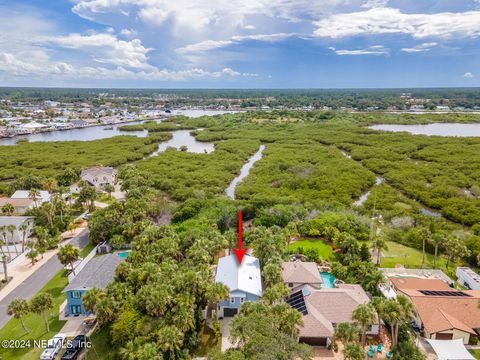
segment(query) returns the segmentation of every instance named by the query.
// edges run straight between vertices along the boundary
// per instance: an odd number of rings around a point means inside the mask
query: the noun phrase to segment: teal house
[[[87,315],[90,313],[85,310],[83,305],[82,298],[87,291],[93,288],[98,288],[103,289],[115,278],[115,271],[118,266],[124,259],[116,254],[106,254],[108,255],[97,256],[91,259],[78,273],[70,282],[68,286],[62,291],[66,293],[67,303],[65,310],[65,315],[70,316]]]

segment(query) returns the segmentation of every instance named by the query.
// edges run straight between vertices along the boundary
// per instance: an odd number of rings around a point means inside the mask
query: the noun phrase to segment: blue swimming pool
[[[128,258],[130,251],[123,251],[125,252],[121,252],[117,254],[120,257],[125,259]]]
[[[334,288],[334,282],[335,278],[334,277],[331,273],[325,272],[320,272],[321,277],[323,282],[321,286],[323,288]]]

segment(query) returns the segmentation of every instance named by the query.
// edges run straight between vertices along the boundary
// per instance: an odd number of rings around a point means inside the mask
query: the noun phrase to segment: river
[[[253,155],[250,158],[242,167],[238,176],[234,178],[225,191],[226,195],[233,200],[235,200],[235,192],[238,185],[249,175],[250,171],[254,164],[256,162],[262,159],[265,146],[260,144],[259,150]]]
[[[391,132],[408,132],[417,135],[439,136],[462,137],[480,137],[480,123],[434,123],[430,124],[418,124],[414,125],[394,124],[382,124],[370,126],[369,129]]]
[[[190,134],[193,130],[177,130],[172,132],[172,139],[165,142],[160,143],[157,151],[156,151],[149,156],[155,156],[162,152],[164,152],[167,148],[171,147],[179,149],[183,146],[186,146],[188,152],[197,153],[210,153],[214,151],[214,143],[208,142],[201,142],[195,139],[195,137]]]
[[[368,198],[371,193],[371,188],[370,190],[360,196],[358,200],[353,203],[354,206],[357,207],[363,205]],[[375,183],[375,185],[380,185],[384,180],[383,178],[379,177],[377,177]]]

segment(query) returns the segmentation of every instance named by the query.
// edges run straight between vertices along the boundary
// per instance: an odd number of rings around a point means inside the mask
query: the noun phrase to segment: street
[[[0,301],[0,329],[7,323],[10,318],[6,312],[8,305],[13,299],[18,298],[30,299],[47,284],[54,275],[64,267],[59,261],[56,255],[55,255],[17,287],[13,291]],[[87,245],[89,241],[89,233],[87,228],[76,237],[72,239],[69,243],[73,245],[77,246],[81,249]]]

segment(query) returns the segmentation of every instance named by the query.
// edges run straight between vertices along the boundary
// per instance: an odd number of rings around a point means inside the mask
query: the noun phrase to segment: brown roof
[[[26,206],[26,207],[31,205],[33,204],[33,200],[26,198],[27,199],[21,198],[16,198],[14,199],[6,197],[0,197],[0,207],[5,205],[6,204],[11,204],[16,207],[17,206],[22,206],[20,207]]]
[[[351,322],[352,311],[360,304],[368,303],[369,299],[365,292],[360,285],[351,285],[341,286],[339,288],[327,289],[317,289],[307,285],[304,289],[305,294],[304,298],[307,308],[308,314],[304,316],[304,325],[300,330],[300,337],[323,337],[334,336],[333,324],[337,324],[341,322]]]
[[[318,269],[316,263],[312,262],[307,262],[296,261],[292,262],[282,262],[282,278],[285,283],[298,283],[307,284],[312,283],[317,284],[321,284],[322,280]]]
[[[480,291],[461,291],[452,288],[446,283],[441,280],[435,279],[401,278],[390,278],[395,287],[410,298],[426,330],[431,334],[452,329],[457,329],[469,333],[475,334],[475,329],[480,328],[480,312],[478,305],[480,298]],[[470,296],[454,296],[440,293],[427,295],[420,292],[420,290],[458,292],[462,292]]]

